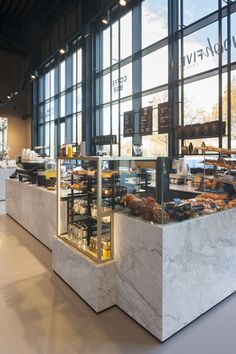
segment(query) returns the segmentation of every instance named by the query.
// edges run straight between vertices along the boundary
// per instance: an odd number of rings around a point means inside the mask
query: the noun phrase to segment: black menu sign
[[[152,135],[153,125],[153,110],[152,106],[148,106],[140,109],[140,135]]]
[[[116,135],[102,135],[100,136],[96,136],[94,139],[94,141],[95,145],[104,145],[117,144],[117,139]]]
[[[158,133],[160,134],[164,134],[169,132],[170,124],[170,114],[169,103],[167,102],[163,102],[165,103],[158,104]]]
[[[133,136],[134,128],[134,111],[126,111],[128,112],[124,112],[124,133],[123,131],[124,137],[131,137]]]

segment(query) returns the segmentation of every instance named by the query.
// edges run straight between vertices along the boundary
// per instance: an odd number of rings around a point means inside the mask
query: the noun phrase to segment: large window
[[[160,40],[168,36],[168,0],[145,0],[142,4],[142,48],[144,48],[155,43]]]
[[[234,72],[236,55],[236,26],[233,20],[235,17],[236,5],[235,1],[220,1],[212,0],[205,3],[201,0],[193,2],[188,0],[183,0],[180,10],[183,14],[183,23],[179,24],[182,30],[178,31],[179,37],[179,72],[180,84],[179,89],[180,112],[179,123],[184,125],[198,123],[203,123],[217,120],[225,122],[226,126],[226,133],[213,138],[195,140],[194,145],[201,145],[202,140],[207,144],[216,146],[225,147],[236,146],[235,133],[235,119],[234,115],[235,97],[234,93],[235,89],[235,76]],[[188,146],[190,140],[180,142]]]
[[[38,136],[38,145],[42,145],[47,155],[54,155],[59,144],[66,143],[76,143],[82,141],[82,125],[85,133],[89,130],[92,133],[85,137],[93,153],[104,149],[108,154],[130,156],[134,154],[133,145],[142,145],[143,156],[163,155],[179,153],[182,145],[191,142],[183,139],[177,140],[174,128],[180,125],[209,122],[215,120],[225,122],[226,132],[221,136],[205,139],[205,143],[226,147],[236,147],[236,1],[216,0],[205,1],[201,0],[192,1],[188,0],[141,0],[136,2],[129,2],[129,6],[122,8],[118,6],[110,10],[110,22],[103,26],[99,18],[91,24],[91,35],[82,42],[71,44],[64,58],[60,57],[59,63],[55,60],[44,67],[38,79],[37,112]],[[151,106],[153,115],[152,130],[148,135],[142,135],[140,130],[140,109]],[[161,103],[169,104],[171,128],[166,132],[160,131],[158,124],[158,110]],[[124,136],[124,112],[133,111],[134,123],[132,136]],[[95,146],[93,137],[101,135],[115,135],[117,143]],[[82,67],[82,49],[87,62]],[[202,139],[193,141],[194,145],[202,144]],[[82,101],[82,92],[86,92],[86,100]]]
[[[117,135],[117,145],[106,145],[95,147],[104,150],[109,154],[127,156],[133,156],[133,145],[142,145],[143,156],[162,155],[167,155],[168,139],[167,134],[162,135],[158,133],[157,119],[158,113],[158,103],[168,102],[168,42],[167,38],[168,32],[168,0],[157,1],[147,0],[139,4],[140,12],[135,8],[120,18],[115,20],[106,27],[101,28],[96,37],[96,81],[95,85],[96,97],[96,135]],[[147,106],[153,106],[153,130],[149,136],[140,137],[140,109]],[[134,119],[133,135],[129,137],[124,136],[124,112],[133,111]]]
[[[105,28],[101,28],[96,37],[96,76],[95,80],[96,102],[96,113],[95,111],[96,120],[95,135],[116,135],[117,144],[109,145],[97,146],[96,149],[104,149],[108,154],[117,155],[121,154],[121,148],[123,154],[128,155],[132,154],[132,143],[128,142],[129,148],[123,148],[123,145],[126,144],[126,140],[122,139],[122,125],[123,107],[130,107],[129,101],[132,109],[133,77],[133,66],[131,57],[132,53],[132,10],[118,20],[116,20]]]
[[[76,49],[77,44],[76,40],[71,47],[71,49],[64,58],[60,58],[58,65],[55,60],[52,61],[42,68],[38,80],[38,99],[37,130],[37,144],[43,148],[38,152],[51,157],[56,157],[58,146],[67,143],[80,143],[82,139],[82,48]]]

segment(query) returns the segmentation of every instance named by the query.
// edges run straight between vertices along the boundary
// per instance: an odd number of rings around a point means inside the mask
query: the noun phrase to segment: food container
[[[224,121],[225,122],[221,122],[220,127],[221,134],[224,135],[226,134],[226,122]]]
[[[192,125],[186,125],[183,129],[183,136],[184,138],[188,138],[192,137],[193,133],[193,129]]]
[[[193,127],[193,136],[196,137],[200,136],[201,132],[201,124],[195,124],[191,127]]]
[[[91,216],[95,218],[97,217],[97,208],[96,204],[91,204]]]
[[[210,131],[210,135],[214,136],[218,136],[219,134],[219,130],[220,122],[218,121],[214,121],[209,123],[210,125],[209,129]]]
[[[203,136],[209,136],[210,134],[210,124],[211,123],[207,122],[201,125],[201,132]]]
[[[181,154],[184,155],[188,155],[188,151],[189,153],[188,148],[187,146],[182,146],[181,149]]]
[[[183,136],[183,126],[178,126],[176,129],[176,137],[178,138],[182,138]]]

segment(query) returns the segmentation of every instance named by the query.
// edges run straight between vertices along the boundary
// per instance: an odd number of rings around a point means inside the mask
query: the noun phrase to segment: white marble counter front
[[[119,213],[114,213],[114,260],[99,265],[57,237],[53,238],[56,233],[56,194],[36,186],[24,184],[15,180],[7,180],[6,184],[7,194],[6,205],[7,213],[48,247],[52,249],[53,268],[94,310],[98,312],[116,304],[162,342],[236,291],[236,208],[197,218],[165,225],[152,224],[140,218],[131,217],[125,214]],[[66,225],[66,207],[66,201],[61,203],[62,225]]]
[[[169,337],[231,294],[236,291],[236,208],[211,215],[188,220],[183,222],[169,224],[164,226],[151,224],[140,219],[117,213],[115,217],[115,257],[117,268],[117,304],[121,308],[155,336],[162,341]]]
[[[15,168],[0,168],[0,201],[4,201],[6,198],[6,189],[5,182],[8,177],[15,171]]]
[[[49,191],[45,188],[35,185],[22,183],[15,179],[6,179],[6,213],[15,220],[50,249],[52,249],[52,240],[57,231],[57,222],[56,191]],[[66,225],[66,208],[64,208],[65,201],[61,203],[62,211],[61,213],[62,217],[61,225]]]
[[[107,262],[98,264],[82,253],[59,238],[55,236],[53,240],[52,257],[53,262],[52,266],[54,271],[58,274],[98,313],[116,304],[116,287],[115,276],[116,270],[114,261]]]

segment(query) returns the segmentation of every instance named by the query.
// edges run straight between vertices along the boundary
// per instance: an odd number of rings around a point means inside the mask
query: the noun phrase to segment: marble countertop
[[[26,186],[30,188],[35,188],[39,190],[43,190],[41,191],[49,193],[56,195],[56,190],[49,190],[46,188],[42,186],[38,186],[37,184],[32,184],[25,182],[21,182],[17,179],[12,179],[8,178],[8,180],[14,183],[18,183],[18,184]],[[70,191],[68,190],[61,190],[61,197],[66,197]]]
[[[230,209],[224,210],[214,213],[193,218],[189,218],[189,219],[178,222],[179,221],[172,221],[166,224],[160,224],[146,220],[141,217],[133,216],[133,215],[121,212],[116,212],[128,218],[132,218],[132,219],[137,221],[138,222],[148,224],[152,227],[163,229],[164,228],[176,227],[176,226],[181,224],[182,225],[192,223],[190,224],[198,223],[196,222],[203,219],[205,220],[209,219],[209,222],[211,222],[213,218],[223,214],[227,215],[231,212],[236,212],[236,208],[232,208]]]
[[[20,182],[19,179],[10,179],[9,177],[9,181],[11,181],[13,183],[18,183],[16,184],[27,186],[31,188],[36,188],[42,190],[42,191],[54,194],[56,194],[56,191],[54,190],[49,190],[42,186],[38,186],[37,184],[33,184],[25,182]]]
[[[187,192],[192,193],[201,194],[202,192],[196,190],[192,187],[187,186],[189,185],[183,184],[180,185],[176,184],[170,184],[169,187],[170,190],[173,190],[183,192]]]

